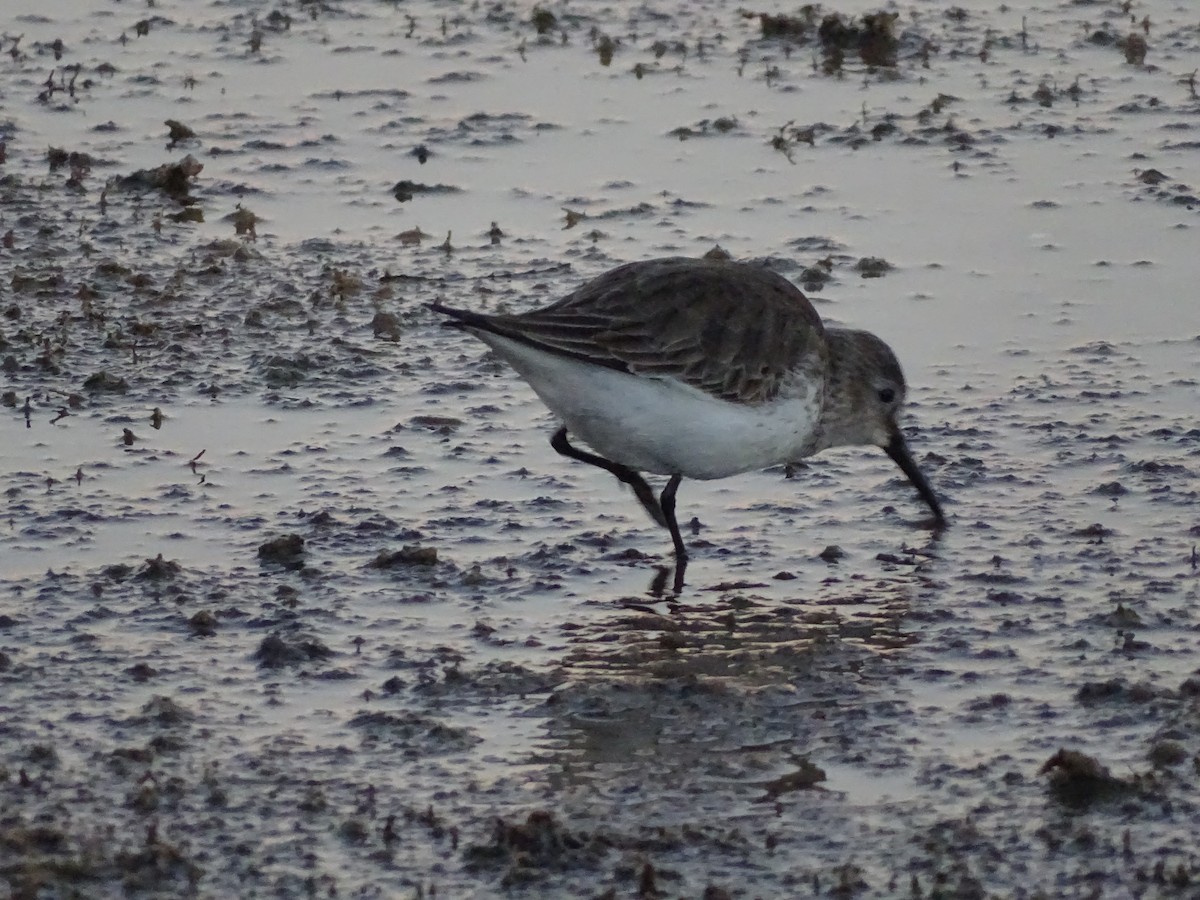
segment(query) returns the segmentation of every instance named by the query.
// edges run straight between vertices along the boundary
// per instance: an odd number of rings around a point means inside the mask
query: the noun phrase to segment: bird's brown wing
[[[720,261],[674,258],[627,264],[605,273],[548,307],[517,315],[477,316],[481,321],[462,321],[545,349],[597,364],[648,376],[671,377],[725,400],[753,403],[767,402],[778,394],[781,386],[796,370],[824,365],[824,325],[802,292],[781,276],[756,265]]]

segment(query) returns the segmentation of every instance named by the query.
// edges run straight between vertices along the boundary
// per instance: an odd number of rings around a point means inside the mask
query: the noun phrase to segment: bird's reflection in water
[[[556,766],[552,781],[589,783],[604,788],[614,778],[649,778],[662,787],[708,779],[763,780],[824,742],[852,740],[856,722],[877,704],[896,705],[883,688],[894,674],[888,658],[918,640],[917,632],[904,627],[914,588],[911,582],[879,582],[855,588],[855,594],[813,605],[788,604],[737,591],[714,592],[656,608],[632,598],[621,613],[573,628],[570,638],[573,647],[563,662],[570,676],[547,706]]]

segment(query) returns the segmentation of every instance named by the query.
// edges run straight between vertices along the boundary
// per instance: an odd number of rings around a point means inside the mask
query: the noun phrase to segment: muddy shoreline
[[[846,24],[840,63],[801,11],[710,3],[584,7],[501,4],[70,4],[69,14],[20,0],[0,29],[0,722],[0,899],[91,897],[1194,897],[1200,878],[1194,835],[1200,797],[1200,451],[1195,178],[1199,33],[1190,10],[1166,2],[904,8],[889,27],[869,4],[822,7]],[[554,423],[521,381],[468,337],[440,327],[427,302],[494,310],[539,306],[619,262],[668,254],[701,255],[716,244],[802,283],[826,320],[874,329],[898,350],[911,386],[910,444],[946,502],[953,526],[940,538],[919,527],[920,507],[886,457],[857,451],[680,490],[680,520],[696,518],[688,585],[679,596],[658,590],[671,545],[611,478],[559,458],[546,444]]]

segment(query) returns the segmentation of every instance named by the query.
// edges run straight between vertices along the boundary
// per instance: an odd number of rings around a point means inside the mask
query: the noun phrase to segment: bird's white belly
[[[567,428],[603,456],[639,471],[699,479],[719,478],[797,459],[813,451],[823,395],[818,384],[799,396],[758,405],[741,404],[722,400],[673,379],[638,376],[556,355],[489,333],[477,332],[478,336],[496,349],[529,383],[545,404],[562,419]]]

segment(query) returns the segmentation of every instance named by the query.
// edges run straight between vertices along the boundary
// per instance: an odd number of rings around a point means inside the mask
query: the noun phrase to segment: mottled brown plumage
[[[671,377],[726,401],[759,404],[775,398],[797,369],[826,365],[825,328],[805,296],[787,280],[768,269],[726,261],[669,258],[620,266],[596,278],[547,307],[520,314],[481,316],[490,331],[589,363],[642,375]]]

